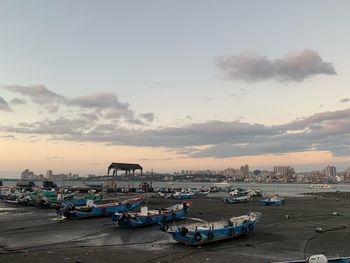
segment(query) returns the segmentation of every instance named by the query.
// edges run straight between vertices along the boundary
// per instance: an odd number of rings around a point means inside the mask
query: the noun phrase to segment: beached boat
[[[315,255],[311,256],[305,260],[286,261],[276,262],[273,263],[350,263],[350,257],[344,257],[328,258],[324,255],[320,254],[321,255]]]
[[[249,202],[247,201],[251,199],[252,198],[248,195],[245,196],[235,197],[230,196],[223,199],[224,202],[227,203],[231,204],[244,203]]]
[[[275,206],[284,204],[284,198],[276,196],[273,197],[261,200],[260,201],[261,204],[267,206]]]
[[[193,197],[193,193],[187,192],[177,192],[173,194],[172,193],[171,198],[180,200],[185,199],[191,199]]]
[[[336,186],[332,186],[327,184],[311,184],[309,187],[309,189],[322,189],[320,190],[325,189],[334,189],[335,187]]]
[[[161,223],[172,222],[186,216],[188,212],[192,205],[192,202],[184,202],[164,209],[154,210],[150,210],[146,207],[142,207],[140,212],[131,212],[115,213],[111,215],[111,217],[116,226],[123,227],[128,227],[130,228],[139,227]],[[164,230],[168,226],[164,225]]]
[[[227,239],[246,234],[249,232],[253,231],[262,214],[259,212],[251,212],[249,214],[231,218],[227,220],[219,221],[215,222],[201,223],[197,223],[189,226],[175,227],[170,228],[167,232],[172,235],[175,240],[180,243],[187,245],[200,245]]]
[[[201,190],[197,190],[194,194],[196,196],[201,196],[199,197],[207,196],[210,192],[210,190],[208,189],[199,189]]]
[[[58,214],[62,215],[63,217],[70,218],[89,218],[103,216],[108,216],[114,213],[119,212],[123,212],[135,209],[141,206],[143,202],[143,197],[136,197],[131,199],[130,199],[123,202],[111,203],[96,205],[92,203],[85,206],[79,206],[77,207],[72,204],[65,206],[58,210]]]

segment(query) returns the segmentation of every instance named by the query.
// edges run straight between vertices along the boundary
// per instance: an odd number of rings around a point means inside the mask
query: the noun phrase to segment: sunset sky
[[[145,169],[159,172],[176,171],[184,169],[219,169],[229,167],[237,168],[246,163],[252,168],[271,169],[275,165],[292,165],[299,171],[322,169],[328,165],[336,165],[340,171],[350,166],[350,1],[259,1],[202,1],[197,0],[183,1],[152,0],[148,1],[92,1],[0,0],[0,177],[18,177],[25,168],[44,174],[51,168],[55,173],[104,174],[111,161],[140,163]]]

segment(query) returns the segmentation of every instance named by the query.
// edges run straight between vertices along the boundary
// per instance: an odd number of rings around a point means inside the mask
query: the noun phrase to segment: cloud
[[[0,96],[0,111],[7,112],[13,112],[13,111],[7,102],[4,98]]]
[[[151,123],[153,122],[155,117],[153,113],[143,113],[139,115],[141,116],[140,117],[146,121],[150,123]]]
[[[233,93],[232,93],[228,96],[231,98],[239,98],[244,96],[248,94],[247,93],[245,89],[243,88],[239,89],[237,92]]]
[[[234,79],[243,80],[249,82],[254,82],[272,79],[282,82],[288,81],[299,82],[311,77],[322,74],[329,75],[335,75],[336,73],[332,63],[323,61],[319,54],[312,50],[306,49],[299,52],[291,53],[282,58],[276,59],[269,59],[266,57],[255,54],[242,54],[230,56],[219,57],[216,62],[217,66],[224,74],[229,79]]]
[[[350,101],[350,98],[342,98],[340,101],[340,103],[346,103]]]
[[[66,100],[65,99],[64,97],[52,91],[47,89],[44,85],[22,86],[16,85],[12,85],[10,86],[2,86],[3,89],[29,97],[33,103],[40,104],[38,105],[50,104],[54,102],[60,103]]]
[[[0,135],[0,139],[7,140],[12,140],[16,139],[16,137],[12,135]]]
[[[11,104],[18,105],[23,105],[27,103],[25,100],[18,98],[14,98],[11,100]]]
[[[115,94],[111,93],[95,93],[90,95],[82,96],[70,99],[67,100],[67,103],[72,105],[81,107],[86,108],[96,108],[101,109],[105,108],[122,109],[126,109],[129,107],[129,103],[121,103]]]
[[[335,156],[349,156],[350,150],[350,109],[317,113],[307,117],[300,118],[284,124],[271,126],[260,124],[237,121],[226,122],[216,120],[200,123],[193,123],[177,127],[153,128],[146,129],[122,127],[113,121],[102,123],[97,120],[92,121],[83,117],[73,119],[61,118],[31,123],[21,123],[15,127],[9,126],[0,126],[0,131],[6,132],[17,133],[46,135],[58,140],[64,140],[82,142],[104,143],[108,145],[124,145],[146,147],[162,147],[177,153],[181,156],[200,158],[204,157],[225,158],[240,156],[249,156],[269,154],[282,154],[292,152],[315,151],[329,151]]]
[[[103,118],[109,120],[121,120],[127,123],[137,125],[144,125],[154,121],[154,113],[144,113],[137,115],[130,107],[129,103],[121,102],[115,94],[103,92],[90,94],[87,95],[70,98],[60,95],[55,92],[48,89],[43,85],[25,86],[14,85],[12,86],[2,86],[2,88],[8,91],[19,94],[23,96],[29,97],[32,102],[39,105],[50,114],[58,113],[60,108],[61,107],[70,108],[73,112],[73,109],[84,110],[90,112],[83,112],[86,118],[92,118],[95,120],[98,118]],[[13,102],[19,104],[25,100],[23,100],[16,98]]]

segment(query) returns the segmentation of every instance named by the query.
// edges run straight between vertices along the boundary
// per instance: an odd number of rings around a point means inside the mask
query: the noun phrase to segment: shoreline
[[[350,216],[350,194],[344,193],[326,193],[313,194],[308,196],[286,197],[286,204],[282,206],[270,207],[261,206],[256,198],[252,203],[240,204],[224,204],[220,197],[197,198],[191,199],[194,203],[188,218],[199,218],[209,221],[244,214],[250,211],[259,211],[263,213],[262,219],[253,232],[246,236],[197,247],[189,247],[176,243],[170,235],[159,231],[158,226],[154,226],[137,229],[121,229],[113,227],[109,218],[101,218],[81,220],[57,220],[54,211],[34,208],[23,208],[7,211],[11,216],[0,217],[2,228],[0,232],[0,262],[133,262],[137,261],[146,262],[202,262],[206,261],[227,262],[245,262],[249,263],[270,261],[303,259],[304,255],[318,254],[322,253],[328,256],[349,256],[350,246],[350,232],[349,228]],[[166,207],[178,201],[151,197],[147,203],[150,208]],[[184,225],[194,222],[189,219],[182,219],[175,224]],[[327,231],[321,233],[316,233],[315,228],[321,226]],[[336,211],[340,216],[331,215]],[[285,219],[288,214],[290,219]]]

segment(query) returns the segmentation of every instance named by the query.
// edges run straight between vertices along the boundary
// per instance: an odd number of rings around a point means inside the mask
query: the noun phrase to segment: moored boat
[[[177,192],[173,194],[172,193],[171,198],[180,200],[185,199],[191,199],[193,196],[193,194],[189,192]]]
[[[203,223],[198,223],[188,226],[177,227],[173,227],[167,231],[178,242],[187,245],[200,245],[204,244],[232,238],[238,236],[246,234],[249,232],[253,231],[262,214],[259,212],[251,212],[249,214],[231,218],[227,220],[222,220],[215,222],[209,222],[203,225]]]
[[[321,254],[317,255],[313,255],[304,260],[285,261],[277,262],[273,262],[276,263],[350,263],[350,257],[344,257],[328,258],[324,255]]]
[[[111,215],[111,217],[116,226],[123,227],[130,227],[128,228],[140,227],[154,224],[172,222],[186,216],[188,212],[192,205],[192,202],[184,202],[164,209],[154,210],[150,210],[146,207],[142,207],[140,212],[131,212],[115,213]],[[164,225],[164,230],[168,226]]]
[[[108,216],[112,214],[112,213],[129,211],[140,207],[143,202],[143,197],[136,197],[131,199],[130,199],[123,202],[111,203],[97,205],[93,204],[88,204],[85,206],[79,206],[77,207],[72,204],[65,206],[58,210],[58,214],[59,214],[66,218],[89,218],[103,216]]]
[[[236,197],[232,197],[230,196],[225,198],[222,200],[226,203],[233,204],[242,203],[246,203],[252,198],[248,195],[244,196]]]
[[[273,196],[273,197],[261,200],[260,201],[261,204],[267,206],[275,206],[284,204],[284,198],[276,196]]]
[[[311,184],[309,187],[309,189],[334,189],[335,187],[336,186],[332,186],[327,184]]]

